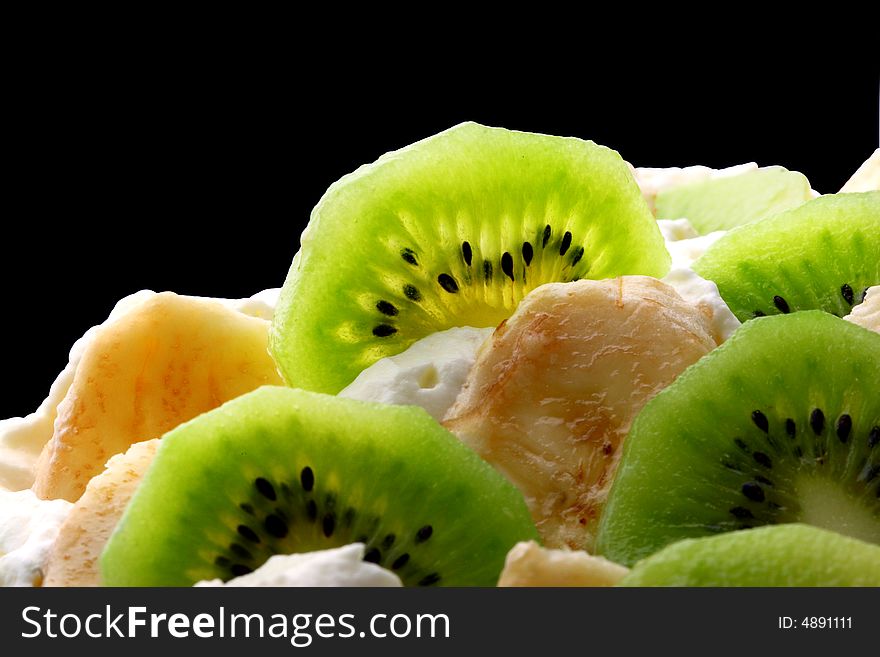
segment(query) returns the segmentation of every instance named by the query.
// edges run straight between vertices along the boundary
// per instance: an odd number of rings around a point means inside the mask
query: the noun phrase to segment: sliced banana
[[[609,280],[546,284],[529,293],[515,312],[484,344],[456,402],[443,424],[496,468],[522,491],[546,546],[591,550],[596,524],[620,455],[621,445],[634,417],[646,402],[674,380],[684,369],[717,346],[706,314],[682,299],[671,287],[651,277],[630,276]]]
[[[543,548],[534,541],[518,543],[507,555],[505,565],[498,582],[498,587],[612,587],[628,573],[629,569],[598,556],[593,556],[583,551],[573,551],[566,549],[551,549]]]
[[[167,292],[146,297],[113,322],[97,330],[84,349],[71,384],[57,411],[53,436],[45,446],[37,464],[34,491],[44,499],[61,498],[76,502],[92,476],[100,472],[110,457],[124,451],[132,444],[160,436],[179,424],[264,384],[283,385],[267,350],[268,320],[247,316],[214,301],[183,297]]]
[[[105,545],[158,449],[159,438],[132,445],[125,454],[118,454],[110,459],[104,472],[91,479],[84,493],[74,505],[60,529],[49,556],[43,585],[49,587],[67,586],[86,587],[100,586],[99,558]]]

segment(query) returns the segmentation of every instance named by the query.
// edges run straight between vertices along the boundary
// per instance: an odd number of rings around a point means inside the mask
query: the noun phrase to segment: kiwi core
[[[795,484],[797,495],[800,501],[800,510],[796,521],[827,529],[859,539],[880,544],[880,522],[872,509],[855,501],[852,495],[841,489],[839,483],[824,477],[805,473],[797,478]]]

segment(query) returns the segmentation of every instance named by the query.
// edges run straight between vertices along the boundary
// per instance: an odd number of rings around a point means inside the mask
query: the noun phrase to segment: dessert
[[[247,300],[205,299],[144,291],[121,300],[106,322],[83,335],[37,413],[0,422],[0,584],[22,586],[449,586],[880,585],[880,390],[880,187],[877,151],[837,195],[818,195],[803,175],[780,167],[650,169],[630,167],[615,151],[583,140],[509,131],[467,123],[387,155],[334,183],[316,206],[281,292],[269,290]]]

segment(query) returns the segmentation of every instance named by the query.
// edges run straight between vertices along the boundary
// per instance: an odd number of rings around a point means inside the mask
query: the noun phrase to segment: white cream
[[[422,407],[437,420],[441,420],[456,399],[475,361],[480,347],[495,329],[489,328],[458,327],[432,334],[416,342],[402,353],[378,361],[366,369],[338,395],[355,399],[401,405],[414,405]]]
[[[61,526],[73,505],[65,500],[40,500],[30,489],[14,492],[0,491],[0,587],[28,587],[41,585],[45,566],[50,551]]]
[[[273,556],[254,572],[233,579],[225,583],[218,579],[198,582],[195,587],[401,587],[402,583],[397,575],[373,563],[363,561],[365,546],[359,542],[339,548],[306,553]]]
[[[689,268],[673,268],[662,281],[673,287],[684,300],[690,302],[709,318],[710,331],[718,344],[726,341],[741,324],[723,300],[715,283],[701,277]]]
[[[868,289],[865,299],[852,310],[850,314],[844,317],[845,320],[852,322],[870,330],[880,333],[880,286],[875,286]]]
[[[151,297],[155,292],[143,290],[121,299],[114,307],[107,320],[102,325],[90,328],[71,348],[68,363],[52,385],[48,397],[35,412],[23,418],[13,418],[0,421],[0,490],[23,490],[33,485],[36,462],[44,446],[52,437],[57,407],[66,394],[73,380],[80,358],[98,329],[114,321]],[[213,299],[244,314],[270,320],[278,297],[279,290],[271,288],[246,299]]]
[[[708,318],[713,336],[719,344],[727,339],[741,325],[722,298],[715,283],[702,278],[691,269],[693,262],[704,254],[713,243],[725,235],[727,231],[716,231],[703,236],[699,235],[687,219],[659,220],[658,225],[672,259],[671,269],[663,281],[675,289],[682,298],[698,307]]]

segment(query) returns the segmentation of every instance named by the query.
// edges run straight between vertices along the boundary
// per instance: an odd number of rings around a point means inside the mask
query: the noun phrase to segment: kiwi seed
[[[841,287],[841,293],[844,299],[849,305],[853,305],[854,299],[854,295],[852,287],[848,284],[843,284]]]
[[[462,245],[462,253],[465,264],[470,267],[472,263],[472,249],[468,241],[464,241]]]
[[[791,313],[790,308],[788,304],[784,298],[776,294],[773,298],[773,302],[776,307],[781,313],[786,314]]]
[[[765,433],[768,433],[769,429],[769,425],[767,417],[759,410],[753,411],[751,416],[753,421],[755,425]]]
[[[825,418],[823,411],[821,409],[816,408],[811,413],[809,421],[811,427],[814,433],[818,436],[820,436],[824,430]]]

